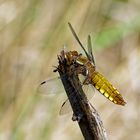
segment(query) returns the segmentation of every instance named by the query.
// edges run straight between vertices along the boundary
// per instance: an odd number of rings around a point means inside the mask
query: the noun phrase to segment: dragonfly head
[[[65,57],[68,63],[71,64],[75,63],[77,59],[80,55],[77,51],[73,50],[75,51],[70,51],[65,53]]]

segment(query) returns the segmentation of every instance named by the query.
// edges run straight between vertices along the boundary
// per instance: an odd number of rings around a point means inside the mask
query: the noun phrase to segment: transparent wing
[[[65,101],[62,105],[60,110],[59,115],[64,115],[68,113],[72,112],[72,110],[69,100],[68,99],[66,100]]]
[[[95,65],[95,60],[93,54],[92,47],[91,38],[89,34],[88,36],[88,41],[87,39],[88,47],[88,53],[94,65]]]
[[[92,99],[93,95],[94,97],[95,91],[95,89],[92,85],[88,84],[90,85],[83,85],[82,87],[88,99],[88,100]],[[66,100],[65,101],[62,105],[60,110],[59,115],[64,115],[68,113],[72,112],[72,110],[69,100],[68,99]]]
[[[95,87],[94,89],[93,85],[89,84],[90,85],[82,85],[82,88],[88,99],[89,100],[94,96],[95,92]],[[81,85],[83,83],[86,77],[80,74],[79,77],[79,78],[81,82]]]
[[[54,78],[48,79],[44,81],[40,84],[38,88],[38,92],[42,95],[49,96],[53,96],[59,94],[66,92],[65,91],[62,84],[60,77],[56,77]],[[72,110],[69,100],[67,100],[69,99],[65,100],[61,107],[59,114],[62,115],[72,112]],[[82,87],[89,100],[94,96],[95,91],[93,86],[89,84],[90,85],[83,85]],[[85,76],[80,75],[79,77],[82,84],[83,80],[84,82]]]
[[[42,82],[38,87],[38,93],[42,94],[43,95],[51,96],[61,93],[65,92],[64,91],[64,90],[60,77],[56,77],[54,78],[48,79]]]
[[[90,84],[88,85],[83,85],[83,87],[82,87],[84,92],[86,95],[88,100],[90,100],[94,97],[95,93],[95,88]]]
[[[90,60],[90,57],[83,45],[79,39],[74,29],[70,23],[68,23],[70,29],[73,35],[81,47],[85,53],[88,59]]]

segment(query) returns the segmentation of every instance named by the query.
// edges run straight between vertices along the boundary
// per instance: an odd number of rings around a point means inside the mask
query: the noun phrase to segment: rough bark
[[[77,71],[78,67],[78,66],[73,63],[74,64],[67,65],[66,61],[68,61],[64,58],[61,58],[64,56],[60,56],[58,57],[59,61],[59,65],[57,69],[57,70],[59,73],[65,90],[72,108],[74,114],[72,118],[74,120],[72,121],[77,121],[78,123],[85,140],[107,140],[107,136],[100,117],[95,109],[90,103],[87,98],[86,95],[83,90],[81,84],[79,80]]]

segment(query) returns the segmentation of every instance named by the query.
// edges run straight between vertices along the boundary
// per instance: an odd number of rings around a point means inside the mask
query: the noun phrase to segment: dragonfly
[[[87,73],[86,77],[83,83],[84,85],[88,85],[90,84],[94,86],[99,92],[112,102],[118,105],[120,105],[124,106],[126,103],[122,96],[116,88],[105,78],[102,74],[97,71],[96,70],[95,60],[92,51],[93,53],[92,49],[91,38],[89,34],[88,39],[88,53],[85,49],[85,48],[80,41],[75,31],[70,23],[68,23],[69,26],[75,38],[81,47],[84,51],[86,55],[86,57],[80,54],[81,55],[77,56],[77,62],[79,62],[83,64],[86,67]]]
[[[77,61],[78,61],[84,65],[86,67],[87,73],[86,77],[83,83],[83,84],[87,85],[90,84],[94,86],[99,92],[112,102],[116,104],[124,106],[126,103],[122,96],[116,88],[105,78],[102,74],[97,71],[96,70],[95,60],[92,52],[92,47],[90,34],[88,37],[88,54],[84,47],[80,41],[71,24],[69,22],[68,24],[75,38],[80,45],[81,47],[84,51],[86,55],[86,57],[82,56],[84,55],[80,55],[77,57]]]
[[[85,53],[86,56],[74,50],[75,51],[69,51],[67,52],[63,50],[61,53],[64,53],[65,56],[69,62],[75,62],[80,65],[83,66],[84,66],[84,70],[82,69],[79,71],[78,72],[79,75],[83,75],[84,79],[81,83],[82,86],[86,86],[87,85],[93,88],[93,87],[97,90],[105,97],[112,102],[117,105],[122,105],[123,107],[126,103],[122,96],[116,88],[103,76],[100,72],[96,71],[96,66],[94,57],[93,53],[92,48],[91,38],[89,34],[87,44],[88,52],[83,45],[77,35],[74,29],[70,23],[68,23],[70,29],[73,35]],[[61,79],[59,78],[54,78],[54,79],[43,81],[40,85],[40,87],[45,87],[43,86],[47,85],[46,87],[50,88],[49,87],[50,83],[54,84],[52,82],[57,79],[57,81]],[[69,106],[66,104],[69,104],[67,99],[62,105],[60,112],[60,115],[62,111],[63,113],[63,108],[65,108],[65,106]],[[90,98],[92,97],[90,94]],[[56,71],[55,69],[54,71]],[[94,94],[94,91],[93,92]]]

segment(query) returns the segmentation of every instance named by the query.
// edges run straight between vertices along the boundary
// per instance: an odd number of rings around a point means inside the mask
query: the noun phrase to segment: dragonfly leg
[[[90,79],[88,75],[83,82],[83,85],[87,85],[90,84]]]

